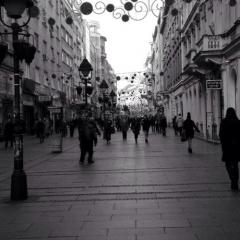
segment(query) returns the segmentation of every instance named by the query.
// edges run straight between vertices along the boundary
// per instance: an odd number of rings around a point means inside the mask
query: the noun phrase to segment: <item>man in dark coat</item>
[[[135,143],[137,143],[138,137],[141,127],[141,122],[139,118],[135,117],[134,117],[131,122],[131,129],[134,135],[135,141]]]
[[[76,120],[72,118],[69,122],[70,135],[71,139],[74,135],[74,131],[76,124]]]
[[[145,142],[148,143],[148,139],[149,129],[151,124],[150,120],[147,115],[144,115],[144,117],[142,121],[142,128],[144,132],[145,136]]]
[[[5,125],[4,130],[4,136],[5,144],[5,148],[8,148],[8,142],[10,142],[12,148],[13,146],[13,123],[11,119],[9,117]]]
[[[161,116],[160,120],[160,124],[161,132],[163,135],[164,136],[166,136],[167,120],[165,116],[164,114],[164,112]]]
[[[97,143],[97,134],[101,135],[94,120],[89,118],[91,117],[86,113],[85,112],[80,120],[79,118],[78,127],[79,137],[81,153],[80,159],[80,163],[82,163],[84,162],[86,153],[88,153],[88,163],[90,164],[94,163],[93,158],[93,143],[96,147]]]
[[[45,138],[45,124],[43,120],[41,119],[37,122],[36,126],[36,130],[37,134],[39,137],[40,143],[43,143]]]
[[[192,153],[192,140],[194,137],[194,130],[197,130],[195,131],[200,132],[195,123],[191,118],[191,115],[189,111],[187,114],[187,118],[183,123],[183,130],[185,134],[186,138],[186,139],[188,142],[188,152],[191,153]]]
[[[127,138],[127,132],[129,128],[129,121],[128,116],[124,115],[121,117],[120,124],[121,130],[122,132],[123,140],[126,140]]]
[[[105,120],[103,128],[104,128],[104,134],[103,132],[104,138],[107,142],[107,144],[109,144],[111,139],[111,135],[113,132],[113,128],[114,130],[113,124],[111,120],[108,115],[107,115]]]
[[[232,108],[228,108],[226,113],[226,117],[221,122],[219,135],[222,147],[222,161],[225,162],[226,169],[229,175],[230,181],[231,179],[231,188],[234,192],[238,190],[238,183],[239,175],[238,162],[240,158],[240,121],[237,117],[235,110]]]

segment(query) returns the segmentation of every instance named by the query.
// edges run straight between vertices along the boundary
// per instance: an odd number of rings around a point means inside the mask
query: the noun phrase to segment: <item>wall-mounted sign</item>
[[[206,80],[206,88],[209,89],[222,89],[222,80]]]
[[[51,96],[38,96],[38,101],[41,102],[47,102],[51,101]]]
[[[61,113],[62,109],[62,107],[48,107],[48,110],[52,113]]]

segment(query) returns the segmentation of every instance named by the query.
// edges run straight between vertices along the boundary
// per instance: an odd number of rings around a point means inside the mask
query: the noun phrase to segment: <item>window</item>
[[[54,49],[55,48],[51,47],[51,57],[54,62],[55,60],[55,58]]]
[[[48,73],[46,72],[44,72],[43,76],[45,77],[43,79],[44,85],[48,85],[48,80],[49,82],[48,77]]]
[[[59,14],[59,0],[56,0],[56,12],[58,16]]]
[[[62,57],[62,61],[65,62],[65,53],[63,51],[61,55]]]
[[[35,43],[36,48],[39,49],[39,35],[36,33],[34,33],[34,37]]]
[[[59,28],[60,27],[56,26],[57,37],[59,38],[60,37],[59,34]]]
[[[47,52],[47,43],[44,39],[43,42],[43,54],[45,54],[46,56]]]
[[[40,83],[39,69],[37,68],[35,68],[35,73],[34,71],[35,78],[35,82]]]
[[[60,54],[61,53],[57,52],[57,64],[60,65]]]

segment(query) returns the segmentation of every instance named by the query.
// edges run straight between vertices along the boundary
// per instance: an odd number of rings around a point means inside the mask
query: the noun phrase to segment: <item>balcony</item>
[[[193,59],[194,63],[205,68],[213,67],[209,63],[209,59],[214,60],[212,61],[220,62],[222,58],[223,54],[223,50],[227,45],[229,41],[229,38],[225,38],[220,35],[204,35],[197,43],[197,53],[195,57]]]
[[[200,48],[197,50],[202,51],[213,51],[222,50],[224,47],[227,41],[220,36],[221,35],[204,35],[197,44],[197,46]]]

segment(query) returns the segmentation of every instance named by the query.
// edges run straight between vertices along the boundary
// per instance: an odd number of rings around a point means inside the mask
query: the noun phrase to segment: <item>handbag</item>
[[[186,132],[185,128],[184,130],[183,128],[181,135],[181,141],[183,142],[187,141]]]
[[[115,132],[115,127],[113,125],[111,128],[111,134],[114,134]]]

